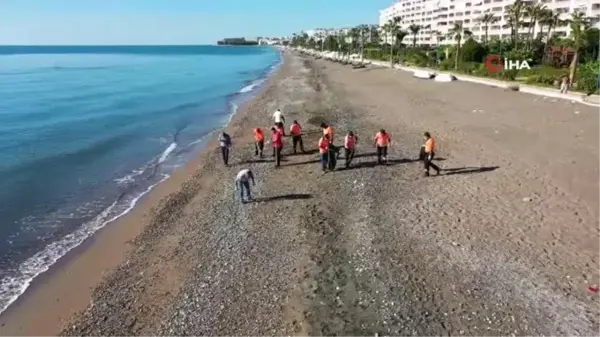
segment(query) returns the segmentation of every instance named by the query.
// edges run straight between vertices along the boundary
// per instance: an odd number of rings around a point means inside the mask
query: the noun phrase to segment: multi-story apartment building
[[[306,30],[305,33],[310,37],[314,37],[321,36],[325,37],[332,36],[337,36],[343,34],[347,34],[350,30],[352,28],[318,28],[316,29]]]
[[[316,39],[320,37],[325,38],[329,36],[345,36],[344,40],[348,43],[350,43],[351,39],[348,35],[352,28],[318,28],[304,31],[308,36]]]
[[[464,28],[471,31],[475,39],[481,41],[485,35],[484,25],[478,19],[486,13],[493,13],[498,20],[488,26],[488,38],[508,38],[511,32],[506,13],[508,6],[512,4],[515,0],[400,0],[380,12],[380,27],[397,16],[401,18],[400,25],[402,29],[408,31],[408,27],[413,24],[420,25],[421,29],[417,36],[417,44],[424,45],[451,44],[455,43],[449,36],[449,31],[455,22],[462,22]],[[568,19],[573,11],[581,11],[592,18],[593,24],[598,27],[600,18],[600,0],[527,0],[523,3],[531,3],[542,2],[547,8],[562,14],[560,19]],[[552,31],[560,36],[569,36],[570,28],[565,24]],[[411,44],[413,40],[413,35],[409,33],[402,42],[406,44]],[[530,28],[523,27],[519,30],[519,34],[526,34]],[[384,42],[389,42],[390,38],[382,34]],[[536,28],[536,32],[540,32],[539,24]]]

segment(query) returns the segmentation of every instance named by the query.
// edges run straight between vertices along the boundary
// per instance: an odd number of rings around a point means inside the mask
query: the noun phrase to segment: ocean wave
[[[143,196],[152,190],[155,186],[169,177],[165,172],[169,172],[172,168],[164,165],[171,162],[172,157],[181,158],[180,153],[191,150],[194,146],[203,142],[228,125],[239,110],[239,105],[253,97],[254,93],[281,64],[282,57],[261,72],[257,79],[244,87],[239,92],[245,95],[231,95],[227,101],[229,108],[225,117],[223,106],[216,110],[222,118],[216,119],[218,125],[198,139],[188,143],[178,139],[181,132],[187,125],[185,120],[177,125],[172,137],[165,139],[165,149],[141,167],[113,180],[122,192],[114,202],[110,203],[112,199],[106,199],[101,203],[97,203],[97,208],[91,206],[86,215],[94,219],[85,222],[72,232],[61,237],[48,245],[31,257],[20,263],[16,270],[10,270],[10,276],[0,279],[0,313],[25,292],[34,278],[46,271],[62,257],[107,224],[130,212]],[[77,164],[82,164],[82,161],[91,162],[92,156],[109,152],[115,147],[127,143],[128,139],[122,135],[112,139],[103,140],[74,149],[69,154],[59,154],[41,159],[41,164],[55,164],[56,167],[62,167],[59,161],[69,157]],[[187,103],[176,105],[151,112],[164,114],[165,111],[174,110],[202,108],[204,101],[199,103]],[[103,209],[99,214],[93,211]],[[84,158],[78,160],[80,154]],[[74,217],[79,214],[75,211]],[[151,117],[146,114],[146,118]],[[45,167],[54,167],[49,165]]]
[[[176,148],[178,143],[172,142],[163,152],[160,156],[157,162],[159,164],[163,163],[168,157]]]
[[[135,196],[131,196],[127,203],[117,213],[116,209],[125,196],[123,194],[91,221],[84,224],[75,231],[48,245],[42,250],[33,256],[21,263],[15,275],[3,278],[0,282],[0,313],[4,311],[11,304],[22,294],[26,291],[34,278],[46,271],[62,257],[70,251],[78,246],[100,229],[131,211],[142,197],[152,190],[159,183],[169,178],[169,175],[165,174],[161,180],[151,185],[145,190]]]
[[[240,93],[246,93],[251,91],[258,87],[263,81],[264,80],[257,80],[259,81],[255,81],[241,89],[239,92]]]

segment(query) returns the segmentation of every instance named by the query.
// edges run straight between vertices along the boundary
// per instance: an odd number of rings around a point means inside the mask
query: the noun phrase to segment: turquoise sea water
[[[0,47],[0,312],[24,291],[34,277],[43,272],[67,252],[78,245],[108,222],[128,212],[143,195],[198,152],[209,135],[226,124],[239,104],[252,97],[263,81],[279,65],[281,58],[277,50],[267,47],[170,46],[92,47]]]

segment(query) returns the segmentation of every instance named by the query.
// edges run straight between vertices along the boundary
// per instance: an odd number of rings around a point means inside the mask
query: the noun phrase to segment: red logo
[[[490,55],[486,58],[485,63],[485,67],[492,73],[498,73],[503,71],[504,67],[504,63],[501,57],[497,55]]]

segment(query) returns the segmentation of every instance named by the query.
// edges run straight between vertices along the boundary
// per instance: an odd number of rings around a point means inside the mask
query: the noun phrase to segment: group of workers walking
[[[334,170],[342,148],[334,145],[334,128],[326,123],[322,123],[323,136],[318,140],[321,167],[324,172]],[[275,160],[275,167],[280,167],[285,134],[284,128],[285,118],[278,108],[273,115],[274,124],[271,128],[271,142],[273,149],[272,155]],[[434,169],[438,175],[441,169],[432,162],[435,154],[435,141],[429,132],[424,132],[425,142],[420,151],[419,158],[424,164],[424,176],[430,176],[430,169]],[[373,140],[373,144],[376,149],[377,157],[377,164],[387,164],[388,150],[392,143],[391,135],[381,128],[376,134]],[[252,200],[250,189],[250,179],[254,183],[254,173],[249,169],[242,169],[235,178],[236,190],[240,189],[240,197],[243,202]],[[358,138],[352,130],[345,135],[343,144],[345,163],[345,167],[349,168],[354,157]],[[290,126],[290,134],[292,138],[293,154],[297,154],[298,147],[303,154],[305,151],[302,136],[302,127],[295,119]],[[265,133],[260,127],[253,130],[255,141],[255,155],[262,158],[265,144]],[[227,167],[231,146],[231,137],[223,132],[219,137],[223,162]],[[246,198],[243,197],[246,192]]]

